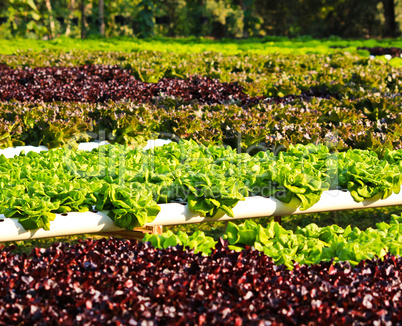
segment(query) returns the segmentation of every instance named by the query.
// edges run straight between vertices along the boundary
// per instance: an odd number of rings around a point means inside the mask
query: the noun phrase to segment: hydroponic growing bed
[[[234,52],[225,46],[226,54],[207,52],[165,54],[148,50],[129,53],[68,51],[26,52],[0,56],[0,143],[3,150],[0,160],[0,241],[10,241],[84,233],[118,234],[128,237],[133,229],[191,223],[228,221],[219,239],[201,231],[155,234],[145,232],[137,235],[142,241],[109,239],[83,240],[71,244],[55,243],[49,248],[34,248],[31,253],[19,253],[19,247],[3,247],[0,253],[0,324],[15,325],[81,324],[140,325],[324,325],[401,325],[401,287],[402,220],[400,214],[366,229],[348,226],[310,224],[291,230],[274,221],[258,224],[250,218],[377,207],[402,204],[402,161],[401,98],[402,76],[397,59],[373,58],[349,48],[347,53],[334,49],[306,54],[299,48],[296,53],[274,53],[263,44],[249,50],[243,45]],[[175,141],[159,147],[145,147],[147,138],[166,137]],[[15,156],[15,150],[26,150]]]
[[[342,153],[330,153],[325,146],[296,146],[276,156],[271,153],[262,152],[253,156],[218,146],[205,147],[191,142],[171,143],[161,140],[167,145],[157,148],[147,145],[144,150],[119,146],[92,144],[80,144],[81,148],[93,151],[62,149],[46,151],[42,148],[7,159],[3,156],[2,162],[4,167],[1,177],[9,179],[9,186],[4,185],[0,193],[4,199],[1,212],[8,218],[1,218],[0,240],[7,241],[88,233],[121,231],[146,226],[159,226],[213,221],[288,215],[305,213],[398,205],[402,204],[400,151],[389,151],[382,161],[372,152],[355,150]],[[3,150],[7,153],[23,150],[21,148]]]

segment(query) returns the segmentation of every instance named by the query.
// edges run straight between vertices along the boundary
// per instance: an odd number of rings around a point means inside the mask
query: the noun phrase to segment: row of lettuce
[[[359,264],[324,262],[312,265],[300,265],[295,262],[293,270],[277,264],[268,256],[250,248],[237,252],[229,248],[225,241],[219,241],[210,255],[204,256],[178,246],[165,249],[156,249],[148,243],[126,240],[104,238],[96,241],[91,239],[72,243],[53,243],[50,248],[35,248],[30,255],[15,253],[15,247],[5,247],[0,254],[0,323],[7,325],[64,324],[81,325],[120,324],[187,325],[303,325],[307,324],[322,325],[399,325],[402,321],[401,280],[402,257],[387,255],[380,259],[363,260]]]
[[[208,77],[194,76],[186,79],[170,78],[163,78],[155,83],[147,83],[137,79],[132,75],[130,70],[124,70],[117,66],[97,65],[86,65],[78,67],[45,67],[29,68],[14,70],[5,65],[0,65],[0,101],[16,100],[21,101],[30,101],[53,102],[57,101],[102,103],[108,101],[131,100],[140,103],[147,103],[162,95],[166,97],[177,98],[187,102],[210,103],[237,102],[244,104],[257,102],[261,100],[259,96],[252,98],[243,92],[242,87],[237,82],[225,83]]]
[[[163,78],[170,78],[187,79],[194,75],[208,77],[224,82],[239,82],[244,88],[246,94],[252,97],[258,96],[269,97],[282,97],[288,95],[310,94],[320,96],[331,96],[339,98],[357,98],[372,93],[380,92],[384,95],[396,94],[400,93],[402,78],[399,68],[394,67],[388,62],[348,53],[314,54],[303,55],[289,54],[264,54],[242,53],[234,55],[225,55],[211,52],[182,54],[145,51],[132,53],[112,52],[83,52],[75,51],[63,52],[50,50],[39,53],[29,52],[20,52],[13,55],[0,55],[0,62],[3,66],[18,69],[23,69],[39,67],[77,67],[85,65],[116,65],[124,69],[139,81],[150,83],[157,83]]]
[[[219,211],[233,217],[233,207],[247,196],[271,196],[302,210],[309,208],[319,201],[323,191],[334,189],[347,189],[355,201],[360,202],[371,198],[384,199],[394,193],[399,193],[402,182],[402,150],[387,150],[381,160],[374,151],[356,149],[343,152],[332,152],[324,145],[297,145],[276,154],[270,151],[262,151],[253,156],[246,153],[239,153],[229,147],[212,145],[206,146],[190,141],[181,141],[147,150],[119,145],[104,145],[90,152],[65,148],[56,149],[39,153],[31,152],[7,159],[4,155],[0,155],[0,213],[8,217],[16,217],[26,229],[49,228],[49,222],[55,218],[55,213],[80,212],[91,210],[108,210],[110,216],[118,226],[130,229],[153,221],[161,209],[158,204],[173,202],[187,203],[190,209],[206,217],[214,217]]]
[[[398,256],[402,256],[402,216],[393,215],[390,223],[377,223],[376,228],[369,228],[363,231],[356,227],[352,229],[349,225],[344,229],[336,225],[320,227],[313,223],[302,228],[298,227],[295,232],[283,228],[278,222],[272,221],[265,228],[250,219],[240,225],[229,221],[223,237],[231,250],[240,251],[250,247],[262,252],[273,259],[275,263],[279,265],[284,264],[288,269],[293,269],[295,264],[308,265],[331,261],[347,261],[352,265],[357,265],[361,260],[377,258],[382,258],[388,253]],[[176,246],[181,246],[205,255],[211,254],[218,242],[201,231],[196,231],[190,235],[180,230],[176,235],[170,230],[161,235],[153,234],[145,234],[143,241],[149,242],[156,248],[164,249]]]
[[[0,102],[0,148],[24,145],[44,145],[50,148],[56,148],[73,141],[81,142],[97,140],[106,140],[112,143],[133,144],[156,137],[191,139],[204,144],[226,144],[253,154],[259,149],[268,148],[272,150],[286,149],[292,144],[326,143],[332,150],[342,151],[350,148],[371,149],[382,155],[385,149],[397,149],[402,147],[402,130],[400,126],[402,119],[400,111],[401,97],[386,98],[379,94],[365,96],[356,100],[318,99],[307,99],[290,97],[247,106],[232,104],[189,104],[177,99],[159,97],[154,103],[140,104],[133,102],[113,102],[101,104],[80,103],[52,103]]]

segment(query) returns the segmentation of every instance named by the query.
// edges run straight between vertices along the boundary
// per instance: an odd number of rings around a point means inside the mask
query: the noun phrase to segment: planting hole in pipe
[[[65,213],[62,213],[59,215],[63,216],[67,216],[69,214]]]
[[[4,219],[0,219],[0,222],[4,222]]]

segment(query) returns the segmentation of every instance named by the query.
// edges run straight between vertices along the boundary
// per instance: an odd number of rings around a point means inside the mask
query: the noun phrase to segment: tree
[[[81,0],[81,39],[84,39],[85,37],[85,0]]]
[[[395,1],[393,0],[382,0],[384,11],[385,24],[384,29],[384,35],[382,36],[389,37],[396,37],[397,31],[397,26],[395,18]]]
[[[105,34],[105,28],[104,11],[104,0],[99,0],[99,31],[100,33],[104,38]]]
[[[50,38],[53,38],[55,35],[55,24],[53,15],[52,8],[50,1],[51,0],[46,0],[45,3],[46,3],[46,7],[48,11],[49,15],[50,27]]]
[[[139,11],[136,20],[137,32],[136,30],[137,35],[144,38],[154,36],[154,30],[155,26],[154,19],[154,5],[152,0],[142,0],[138,5]]]
[[[75,0],[71,0],[68,7],[69,11],[67,22],[67,25],[65,35],[68,37],[70,35],[71,31],[71,26],[73,17],[73,13],[75,9]]]

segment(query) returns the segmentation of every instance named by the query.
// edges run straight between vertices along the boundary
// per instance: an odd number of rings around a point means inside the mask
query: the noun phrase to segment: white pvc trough
[[[177,203],[161,204],[161,211],[153,222],[147,224],[146,226],[161,226],[207,222],[222,221],[273,216],[280,216],[341,210],[369,208],[387,206],[402,205],[402,191],[398,194],[393,194],[385,199],[372,199],[356,203],[348,191],[331,190],[323,193],[319,202],[309,209],[302,211],[291,204],[285,204],[274,198],[266,198],[257,196],[253,197],[247,197],[244,201],[240,201],[233,209],[234,214],[233,218],[221,213],[212,218],[206,218],[190,210],[187,205]],[[50,223],[50,230],[46,231],[42,229],[27,231],[18,223],[18,219],[14,218],[5,218],[0,215],[0,241],[11,241],[41,238],[93,233],[123,231],[124,229],[117,227],[107,215],[107,211],[98,212],[94,212],[57,214],[55,220]]]
[[[110,231],[118,231],[123,230],[116,226],[112,220],[105,214],[89,212],[82,213],[76,212],[65,214],[56,214],[55,220],[50,222],[50,230],[48,231],[43,229],[29,230],[25,230],[21,224],[19,223],[17,218],[5,218],[4,215],[0,215],[0,242],[11,241],[34,239],[50,237],[64,236],[89,233],[96,233]]]
[[[383,200],[378,197],[360,202],[355,201],[348,191],[336,190],[324,191],[318,202],[310,208],[303,211],[298,208],[292,203],[286,204],[274,198],[267,198],[258,196],[248,197],[243,201],[241,201],[233,208],[234,218],[222,213],[218,213],[215,217],[211,218],[202,217],[195,212],[191,211],[187,205],[173,203],[160,205],[162,209],[153,222],[147,224],[147,226],[171,225],[231,220],[274,216],[281,216],[332,211],[368,208],[388,206],[402,205],[402,191],[398,194],[394,194]]]
[[[47,147],[43,146],[34,146],[28,145],[26,146],[21,146],[13,147],[2,149],[0,149],[0,155],[2,154],[7,158],[11,158],[15,156],[20,154],[23,151],[28,152],[33,151],[38,153],[42,151],[46,151],[48,150]]]
[[[0,149],[0,155],[3,154],[7,158],[11,158],[20,154],[23,150],[26,153],[33,151],[38,153],[42,151],[46,151],[49,149],[45,146],[38,146],[24,145],[26,146],[8,147],[10,148]],[[107,141],[92,141],[94,142],[78,143],[78,149],[81,150],[91,151],[92,149],[97,148],[102,145],[111,144]],[[171,142],[173,140],[163,139],[153,139],[147,141],[147,143],[143,149],[147,150],[155,147],[162,146]]]

